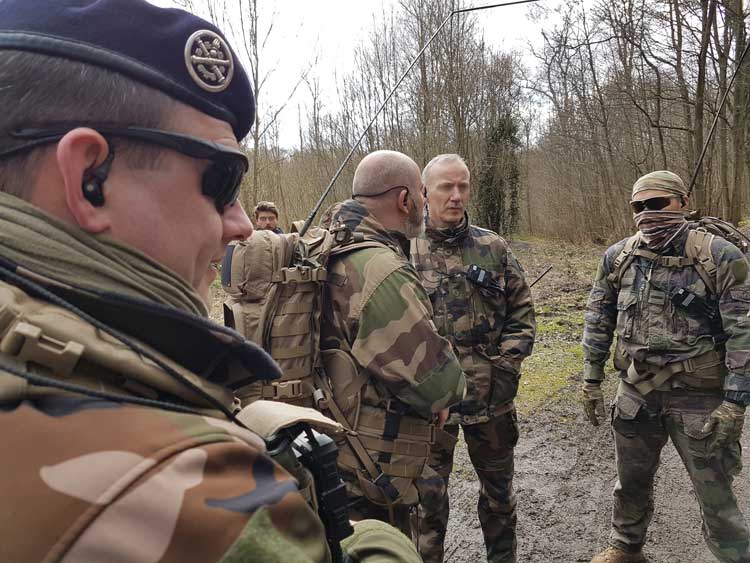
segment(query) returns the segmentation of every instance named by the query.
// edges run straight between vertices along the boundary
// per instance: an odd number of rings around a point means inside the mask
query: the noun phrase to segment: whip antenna
[[[706,153],[719,119],[722,110],[725,104],[734,82],[740,70],[750,47],[750,41],[748,41],[733,74],[717,110],[706,140],[704,143],[700,156],[697,162],[688,187],[688,196],[692,194],[697,177],[702,165]]]
[[[350,150],[311,212],[299,232],[300,236],[304,236],[343,170],[382,111],[395,93],[398,88],[403,81],[422,56],[431,43],[454,15],[461,13],[535,2],[540,0],[516,0],[514,1],[494,4],[490,5],[458,9],[451,11],[416,56],[377,110],[368,124]]]

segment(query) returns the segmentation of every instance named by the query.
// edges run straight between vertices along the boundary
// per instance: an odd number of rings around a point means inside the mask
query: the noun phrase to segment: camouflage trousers
[[[514,448],[518,439],[517,415],[514,410],[483,423],[462,426],[469,455],[480,482],[480,489],[477,509],[487,551],[487,563],[516,563],[516,501],[512,485],[514,469]],[[458,425],[444,427],[431,456],[430,465],[440,476],[417,481],[420,497],[420,504],[413,520],[414,535],[417,547],[425,563],[439,563],[443,561],[445,536],[449,515],[448,483],[453,464],[454,451],[458,436]]]
[[[680,389],[669,391],[654,391],[643,397],[633,386],[622,381],[613,405],[612,424],[616,453],[618,480],[615,487],[610,544],[629,552],[639,552],[645,541],[646,532],[654,511],[653,486],[661,451],[670,437],[688,472],[701,509],[703,536],[712,554],[721,562],[750,563],[749,541],[750,537],[747,527],[732,490],[732,478],[741,471],[740,444],[736,443],[720,451],[711,453],[708,448],[709,437],[702,429],[710,414],[722,401],[720,394]]]

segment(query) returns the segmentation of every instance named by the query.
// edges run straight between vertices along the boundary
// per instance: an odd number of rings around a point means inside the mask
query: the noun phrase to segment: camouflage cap
[[[675,173],[665,170],[661,170],[652,172],[641,177],[634,183],[631,197],[634,199],[637,193],[648,190],[658,190],[677,195],[689,195],[686,187],[682,179]]]

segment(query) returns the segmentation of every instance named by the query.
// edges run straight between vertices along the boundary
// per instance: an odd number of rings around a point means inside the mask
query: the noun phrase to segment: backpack
[[[256,399],[276,400],[308,407],[314,407],[312,396],[315,389],[313,378],[316,369],[320,364],[320,345],[321,288],[327,277],[326,265],[335,242],[333,234],[322,228],[312,226],[302,238],[297,231],[296,223],[291,234],[277,234],[267,230],[256,230],[248,240],[228,246],[222,264],[222,285],[228,297],[223,306],[225,323],[265,349],[279,365],[282,371],[282,377],[272,382],[258,382],[238,389],[237,394],[243,403]]]
[[[357,405],[355,423],[349,424],[345,412],[352,402],[358,405],[366,378],[362,378],[350,356],[339,350],[320,351],[323,283],[341,283],[329,278],[327,267],[332,259],[353,251],[366,248],[385,248],[384,243],[364,239],[359,233],[351,233],[346,226],[333,227],[331,231],[319,227],[311,228],[301,238],[298,221],[290,234],[276,234],[268,230],[255,231],[248,240],[228,247],[222,263],[222,285],[228,297],[224,304],[225,323],[264,348],[280,366],[283,375],[278,380],[252,383],[235,391],[244,406],[259,399],[279,401],[317,409],[333,417],[345,430],[344,437],[352,452],[340,452],[338,464],[355,474],[365,496],[388,509],[390,521],[395,524],[394,503],[416,502],[416,489],[412,482],[423,473],[434,438],[434,426],[426,421],[412,419],[398,409],[406,407],[394,399],[388,411],[374,413]],[[323,377],[327,367],[330,377]]]
[[[679,268],[693,265],[705,284],[710,295],[716,296],[716,278],[717,268],[711,252],[711,244],[716,236],[723,238],[736,246],[746,257],[750,256],[750,239],[732,224],[716,217],[708,217],[694,218],[688,220],[689,230],[685,248],[685,256],[662,256],[655,252],[639,248],[641,237],[639,232],[627,239],[624,247],[613,263],[613,269],[607,279],[619,290],[622,278],[636,256],[643,256],[667,267]]]
[[[267,230],[256,230],[247,240],[228,247],[222,262],[222,286],[228,296],[223,306],[225,325],[233,328],[268,352],[281,368],[282,377],[272,382],[256,382],[238,389],[237,394],[244,404],[257,399],[274,400],[315,408],[313,397],[316,387],[315,380],[321,369],[320,336],[323,285],[328,279],[327,265],[332,255],[339,255],[358,249],[383,245],[374,242],[360,240],[346,230],[330,231],[321,227],[310,227],[303,237],[298,232],[302,222],[295,222],[290,234],[277,234]]]

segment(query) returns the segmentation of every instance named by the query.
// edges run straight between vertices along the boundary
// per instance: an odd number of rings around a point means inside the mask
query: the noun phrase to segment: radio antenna
[[[432,42],[453,16],[462,13],[536,2],[540,0],[516,0],[507,2],[475,7],[458,9],[451,11],[415,57],[409,66],[386,97],[348,153],[339,167],[303,225],[299,233],[301,237],[306,233],[343,170],[367,134],[378,117],[408,74],[421,58]]]

